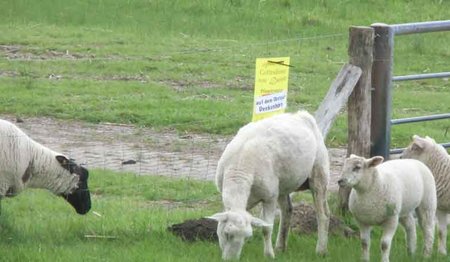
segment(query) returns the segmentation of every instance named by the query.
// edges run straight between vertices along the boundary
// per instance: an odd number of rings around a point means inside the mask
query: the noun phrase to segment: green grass
[[[231,134],[251,119],[255,59],[259,57],[290,56],[292,64],[289,83],[288,111],[304,109],[314,112],[341,66],[347,62],[348,27],[352,25],[369,25],[374,22],[397,23],[448,19],[449,2],[445,1],[312,1],[250,1],[239,0],[179,1],[127,1],[105,0],[76,2],[72,1],[55,1],[6,0],[0,11],[0,44],[17,50],[0,49],[0,55],[9,59],[0,59],[0,113],[24,116],[48,116],[65,119],[77,119],[97,123],[102,121],[134,124],[164,129],[169,128],[181,131]],[[446,32],[396,37],[395,62],[395,74],[448,71],[450,33]],[[428,80],[417,82],[397,83],[394,92],[393,118],[449,112],[450,85],[448,80]],[[394,146],[405,146],[412,134],[431,135],[439,141],[448,141],[449,120],[442,120],[423,125],[419,124],[395,127],[392,132]],[[327,142],[329,146],[346,145],[346,120],[344,112],[332,129]],[[49,76],[60,76],[59,81]]]
[[[15,198],[2,199],[0,222],[0,249],[2,253],[2,261],[220,261],[221,254],[217,243],[200,241],[192,243],[186,243],[166,230],[167,226],[189,219],[194,219],[210,215],[221,210],[220,196],[212,182],[173,179],[154,176],[138,176],[131,174],[92,170],[90,183],[93,205],[92,210],[85,216],[77,215],[72,208],[62,199],[44,190],[27,190]],[[277,261],[359,261],[359,239],[336,236],[329,236],[329,255],[323,258],[315,255],[316,235],[304,235],[290,234],[288,252],[277,255]],[[245,244],[242,255],[242,261],[271,261],[263,257],[263,244],[261,231],[255,228],[253,237]],[[406,252],[404,236],[399,228],[394,241],[391,256],[392,261],[411,261]],[[373,232],[372,257],[374,261],[379,260],[379,244],[380,232],[378,228]],[[309,192],[296,197],[296,201],[311,201]],[[447,261],[443,258],[435,255],[432,261]],[[422,244],[420,229],[419,234],[419,251]],[[417,261],[421,261],[421,255],[418,251]],[[85,237],[90,235],[99,236],[96,238]],[[347,219],[353,225],[352,219]]]
[[[303,108],[313,112],[320,103],[341,66],[347,62],[348,27],[352,25],[369,25],[375,22],[398,23],[449,19],[449,1],[429,0],[368,1],[214,0],[203,1],[119,0],[62,1],[4,0],[0,9],[0,114],[13,114],[19,116],[48,116],[63,119],[74,119],[96,123],[103,122],[128,123],[162,129],[175,129],[180,131],[231,134],[251,119],[255,58],[289,56],[293,66],[290,70],[288,102],[288,112]],[[221,209],[220,198],[211,182],[178,180],[94,171],[92,176],[93,211],[86,216],[79,216],[63,201],[43,191],[28,191],[13,199],[3,200],[0,221],[0,250],[2,261],[202,261],[221,260],[218,244],[200,242],[191,244],[183,242],[165,230],[168,225],[188,219],[209,215]],[[430,72],[448,71],[450,33],[446,32],[396,37],[394,70],[396,75]],[[447,79],[394,83],[393,118],[450,112],[450,85]],[[297,236],[291,235],[288,252],[276,257],[280,261],[359,261],[359,240],[330,237],[329,256],[321,259],[314,254],[316,236]],[[398,126],[392,129],[392,146],[405,146],[412,134],[429,135],[443,142],[448,141],[449,119],[431,122]],[[255,230],[255,235],[244,247],[242,261],[263,261],[261,231]],[[347,143],[346,117],[344,111],[330,131],[327,146],[341,146]],[[404,238],[399,229],[391,255],[392,261],[410,261],[404,248]],[[379,230],[373,235],[372,260],[379,260]],[[117,239],[88,239],[85,235],[113,236]],[[433,257],[432,261],[444,261],[444,258]]]

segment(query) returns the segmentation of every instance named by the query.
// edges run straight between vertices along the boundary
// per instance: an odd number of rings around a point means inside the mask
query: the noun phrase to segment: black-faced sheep
[[[85,168],[78,165],[72,160],[36,142],[29,137],[15,125],[5,120],[0,120],[0,198],[5,197],[12,197],[18,194],[25,188],[43,188],[63,197],[74,207],[77,213],[84,214],[90,210],[91,206],[90,194],[88,188],[88,172]]]
[[[239,258],[245,239],[252,235],[252,226],[258,226],[263,228],[264,242],[264,255],[274,257],[271,238],[277,203],[281,210],[281,217],[276,244],[276,250],[286,250],[292,208],[290,193],[302,188],[311,188],[317,213],[318,227],[318,240],[316,248],[316,253],[323,254],[327,252],[329,213],[326,195],[329,175],[329,166],[328,153],[321,134],[313,117],[307,112],[302,111],[292,114],[283,114],[248,124],[242,128],[227,146],[219,161],[216,176],[216,185],[221,193],[225,211],[209,217],[218,221],[217,231],[223,259],[230,259]],[[262,201],[262,220],[253,216],[246,211],[252,208]]]

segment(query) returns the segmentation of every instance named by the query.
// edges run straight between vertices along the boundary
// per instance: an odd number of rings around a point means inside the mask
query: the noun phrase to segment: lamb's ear
[[[207,217],[206,218],[215,220],[219,222],[222,222],[228,219],[226,218],[228,217],[226,212],[220,212],[222,213],[217,213],[211,216]]]
[[[426,141],[425,142],[426,137],[425,139],[420,137],[421,136],[414,135],[413,138],[413,146],[414,144],[417,148],[422,149],[424,148]]]
[[[261,219],[254,217],[252,217],[251,220],[251,225],[257,227],[272,227],[273,225],[268,223]]]
[[[373,157],[367,160],[366,161],[368,167],[374,167],[380,164],[384,161],[384,158],[381,156],[377,156]]]
[[[64,167],[64,166],[68,166],[69,162],[69,158],[68,160],[65,156],[61,155],[57,155],[56,158],[59,163]]]

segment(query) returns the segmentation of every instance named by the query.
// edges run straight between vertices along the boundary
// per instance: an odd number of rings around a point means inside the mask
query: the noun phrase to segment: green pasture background
[[[156,129],[231,135],[251,119],[255,58],[289,56],[291,60],[288,101],[288,112],[304,109],[313,112],[320,103],[340,68],[347,62],[348,28],[353,25],[366,26],[379,21],[390,24],[450,19],[450,2],[439,0],[383,0],[379,1],[313,0],[195,0],[191,1],[135,0],[88,0],[84,1],[52,0],[2,0],[0,4],[0,114],[15,115],[19,117],[42,116],[96,123],[107,122],[132,124]],[[28,191],[15,198],[2,201],[0,220],[0,261],[220,261],[219,246],[215,243],[185,243],[166,231],[167,226],[191,218],[206,216],[221,210],[220,196],[211,182],[146,177],[91,169],[93,209],[87,216],[78,216],[65,202],[44,191]],[[450,51],[450,32],[402,36],[396,38],[394,70],[396,75],[449,71]],[[450,112],[450,85],[447,79],[394,83],[393,118]],[[359,240],[330,236],[329,255],[323,259],[314,254],[316,236],[297,236],[291,235],[288,252],[278,255],[277,261],[359,261]],[[405,146],[412,134],[429,135],[443,142],[449,141],[449,120],[394,126],[392,133],[392,146]],[[347,142],[345,109],[328,135],[327,146],[344,146]],[[244,248],[242,261],[263,261],[261,232],[255,229],[255,235]],[[392,251],[392,261],[422,261],[420,254],[414,259],[407,256],[402,231],[398,230]],[[379,261],[379,230],[373,235],[372,258]],[[89,235],[109,236],[113,238],[88,238]],[[433,256],[433,261],[447,261],[443,257]]]

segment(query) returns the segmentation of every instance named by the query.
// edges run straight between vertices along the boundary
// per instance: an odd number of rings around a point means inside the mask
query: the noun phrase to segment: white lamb
[[[277,203],[281,210],[281,217],[276,244],[278,250],[286,250],[292,207],[290,193],[301,188],[311,188],[317,213],[318,227],[318,242],[316,248],[316,253],[323,254],[327,252],[327,239],[329,219],[329,211],[326,197],[329,172],[329,165],[328,154],[321,134],[313,117],[307,112],[301,111],[294,114],[283,114],[249,124],[240,129],[232,141],[228,144],[219,161],[216,176],[216,185],[221,192],[225,212],[214,214],[211,218],[218,221],[217,231],[223,259],[232,259],[239,258],[245,239],[252,235],[252,225],[263,227],[264,243],[264,255],[274,258],[274,254],[271,238]],[[246,211],[259,203],[262,202],[262,220],[254,217]]]
[[[412,142],[404,151],[401,156],[401,158],[409,158],[416,159],[422,162],[430,168],[436,181],[437,199],[437,217],[439,225],[438,244],[438,249],[440,253],[446,255],[447,253],[446,247],[447,231],[447,214],[450,213],[450,158],[446,150],[442,146],[438,144],[431,137],[422,138],[416,135],[415,135]]]
[[[77,213],[84,214],[88,212],[91,206],[90,195],[87,184],[88,176],[88,171],[84,168],[78,165],[72,160],[41,145],[30,138],[12,123],[0,119],[0,199],[3,197],[12,197],[18,194],[25,188],[43,188],[63,197],[74,207]]]
[[[383,163],[383,157],[379,156],[367,159],[352,154],[344,163],[342,178],[338,181],[339,185],[352,187],[349,200],[349,209],[359,224],[362,248],[362,256],[363,260],[369,261],[370,237],[372,225],[381,225],[383,229],[381,243],[382,261],[389,261],[391,242],[399,222],[403,225],[406,231],[408,252],[414,255],[416,248],[416,229],[414,215],[416,210],[420,225],[424,233],[424,256],[427,257],[431,255],[434,237],[434,219],[436,208],[436,191],[434,178],[430,170],[420,161],[410,159],[406,160],[393,160]]]

